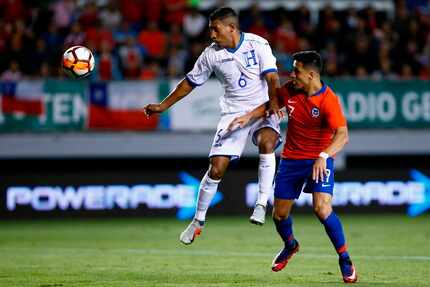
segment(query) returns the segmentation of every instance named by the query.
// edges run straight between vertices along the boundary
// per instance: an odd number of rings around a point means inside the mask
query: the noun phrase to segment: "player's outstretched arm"
[[[238,128],[242,128],[248,124],[251,120],[258,119],[265,116],[266,114],[267,107],[269,103],[270,102],[266,102],[253,110],[242,116],[235,118],[229,125],[227,129],[228,131],[232,131]]]
[[[349,141],[348,130],[346,126],[343,126],[336,129],[332,142],[325,150],[321,152],[320,156],[315,162],[313,168],[313,172],[312,177],[317,183],[320,179],[322,182],[327,175],[328,177],[326,166],[326,158],[331,157],[337,153],[342,150],[346,143]]]
[[[193,89],[193,88],[185,78],[176,86],[176,87],[161,103],[157,104],[149,104],[144,107],[143,110],[147,117],[151,116],[153,114],[157,113],[161,113],[168,109],[169,108],[177,102],[189,94]]]

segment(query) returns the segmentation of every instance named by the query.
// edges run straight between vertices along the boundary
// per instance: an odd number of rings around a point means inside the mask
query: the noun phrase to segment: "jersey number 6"
[[[242,72],[240,78],[239,76],[238,85],[242,88],[244,88],[247,84],[245,77],[244,79],[244,75]]]

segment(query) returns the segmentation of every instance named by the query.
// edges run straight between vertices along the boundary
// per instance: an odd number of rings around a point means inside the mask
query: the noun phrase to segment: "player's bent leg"
[[[210,165],[208,171],[203,178],[200,184],[199,189],[198,199],[196,212],[195,217],[198,221],[204,222],[205,220],[207,211],[209,207],[210,203],[214,196],[217,190],[218,185],[222,178],[229,164],[230,158],[227,156],[215,156],[210,158]]]
[[[327,234],[329,237],[339,256],[339,264],[343,280],[346,283],[354,283],[357,281],[358,277],[357,273],[348,253],[347,247],[342,225],[339,218],[333,210],[331,202],[332,198],[331,194],[322,192],[313,192],[313,203],[314,211],[320,221],[324,226]]]
[[[279,140],[279,134],[271,128],[262,128],[256,132],[256,139],[259,151],[259,167],[258,171],[259,191],[254,210],[250,218],[250,222],[257,225],[262,225],[265,223],[266,209],[268,199],[273,193],[273,181],[276,170],[276,157],[274,153],[274,150]]]
[[[282,199],[275,199],[273,214],[273,220],[275,224],[278,233],[284,242],[284,246],[278,253],[274,258],[272,264],[272,271],[276,272],[280,271],[285,268],[292,256],[299,251],[299,245],[298,241],[294,238],[292,226],[293,222],[290,213],[294,200]]]
[[[215,156],[210,159],[210,166],[208,171],[202,179],[199,188],[198,200],[197,205],[196,212],[193,220],[187,227],[180,235],[180,241],[186,245],[191,244],[198,235],[200,235],[204,225],[207,211],[214,196],[217,190],[218,185],[228,166],[229,162],[229,157],[225,156]]]

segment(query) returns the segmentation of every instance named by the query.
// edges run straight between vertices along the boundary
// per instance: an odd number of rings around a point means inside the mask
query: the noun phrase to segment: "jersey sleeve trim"
[[[273,72],[277,72],[279,71],[275,68],[269,68],[271,69],[267,69],[263,71],[262,71],[260,75],[263,77],[264,76],[268,73]]]
[[[200,84],[199,84],[191,80],[187,74],[185,77],[185,78],[190,85],[194,88],[198,86],[200,86],[204,83]]]

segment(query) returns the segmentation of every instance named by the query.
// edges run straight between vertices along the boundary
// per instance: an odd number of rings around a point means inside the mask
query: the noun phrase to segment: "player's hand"
[[[326,179],[328,175],[326,165],[326,159],[319,157],[315,162],[313,166],[312,180],[313,179],[317,184],[320,180],[322,182]]]
[[[147,104],[143,109],[143,111],[148,118],[153,114],[160,113],[164,111],[165,110],[162,106],[161,104]]]
[[[284,111],[280,109],[278,101],[274,100],[271,100],[269,103],[269,107],[266,113],[267,118],[273,114],[275,114],[279,120],[280,120],[285,117],[285,113]]]
[[[228,132],[233,131],[237,129],[238,128],[242,128],[247,125],[250,121],[251,119],[251,115],[249,114],[245,114],[245,115],[235,118],[229,125],[227,129]]]

